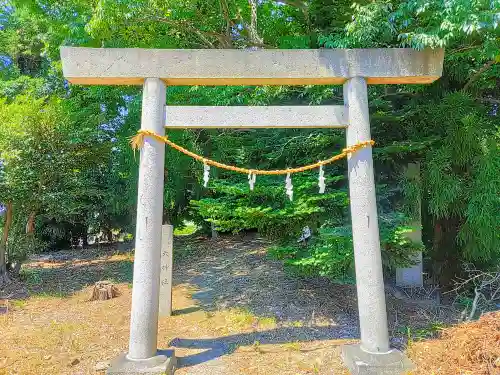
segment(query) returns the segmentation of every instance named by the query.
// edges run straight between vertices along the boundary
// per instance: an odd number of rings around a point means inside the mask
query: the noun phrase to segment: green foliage
[[[414,242],[408,238],[408,234],[419,228],[404,224],[409,220],[401,215],[389,217],[382,217],[382,222],[380,228],[380,236],[382,252],[382,258],[384,266],[389,270],[394,271],[398,267],[408,267],[414,264],[414,255],[419,251],[425,251],[422,245]]]
[[[475,44],[481,44],[481,37],[485,41],[484,46],[491,58],[498,55],[498,11],[500,4],[497,0],[462,0],[440,1],[425,0],[393,1],[382,0],[370,2],[364,4],[352,3],[352,21],[346,24],[344,33],[338,33],[320,36],[319,42],[327,48],[364,47],[384,47],[399,43],[404,46],[410,46],[417,49],[447,47],[454,43],[467,39]]]
[[[451,217],[459,217],[457,244],[462,245],[462,250],[465,258],[470,260],[495,262],[500,259],[500,240],[493,229],[500,220],[498,209],[498,187],[500,183],[498,172],[500,165],[500,155],[498,151],[498,126],[488,114],[484,113],[484,109],[464,93],[452,93],[442,98],[438,106],[432,104],[419,106],[428,116],[425,120],[416,112],[406,118],[417,126],[421,124],[429,129],[439,129],[441,137],[424,155],[424,171],[423,176],[424,194],[429,196],[429,210],[436,219]]]
[[[191,235],[197,232],[198,228],[196,224],[194,222],[190,221],[188,222],[184,222],[182,226],[179,225],[175,228],[174,233],[175,236],[184,236]]]
[[[213,196],[192,202],[195,211],[202,219],[214,224],[217,231],[234,233],[244,230],[257,230],[264,235],[274,238],[287,238],[296,237],[305,225],[315,228],[327,218],[333,221],[341,222],[348,204],[347,192],[343,191],[335,191],[322,195],[317,194],[317,183],[312,176],[302,175],[293,179],[294,189],[294,200],[290,203],[285,193],[284,182],[278,182],[276,177],[267,178],[262,176],[258,176],[258,183],[253,191],[249,191],[248,183],[234,183],[230,184],[218,182],[212,184]],[[330,182],[342,178],[330,178]]]
[[[331,227],[325,226],[318,230],[317,234],[307,245],[293,244],[288,244],[272,247],[269,251],[270,255],[278,259],[284,260],[286,265],[296,272],[302,275],[318,275],[328,277],[337,281],[346,282],[353,282],[355,277],[354,270],[354,258],[352,238],[352,228],[348,226]],[[390,216],[381,218],[381,243],[383,264],[386,270],[394,271],[396,267],[408,266],[412,265],[412,258],[416,252],[422,250],[421,245],[412,242],[404,235],[414,229],[403,224],[406,219],[402,216]]]
[[[338,281],[347,282],[353,282],[354,272],[353,273],[354,261],[354,257],[352,245],[352,238],[350,228],[342,227],[336,228],[321,228],[317,238],[310,244],[306,247],[294,244],[290,245],[278,246],[270,248],[269,252],[271,256],[284,260],[285,264],[300,275],[313,276],[317,275],[331,278]]]
[[[15,225],[8,247],[26,247],[16,240],[32,211],[36,213],[36,238],[52,243],[111,229],[134,232],[138,157],[129,149],[128,138],[138,130],[142,100],[138,87],[69,87],[62,77],[58,46],[173,48],[333,48],[410,46],[417,49],[446,46],[444,75],[437,83],[427,86],[371,86],[369,91],[372,133],[377,145],[374,150],[377,190],[384,263],[390,268],[402,263],[412,249],[401,236],[406,220],[400,221],[399,211],[414,219],[421,210],[428,253],[435,263],[442,263],[442,270],[454,270],[453,263],[471,261],[485,268],[499,261],[498,216],[499,125],[498,108],[500,63],[498,0],[428,0],[351,2],[339,0],[257,1],[257,18],[252,15],[248,0],[170,1],[144,0],[111,0],[62,2],[57,0],[9,0],[0,4],[0,205],[13,201]],[[202,166],[173,150],[167,148],[164,199],[164,221],[180,225],[185,220],[193,220],[205,227],[212,222],[220,232],[255,230],[276,238],[296,238],[305,224],[320,232],[309,248],[283,247],[279,255],[306,272],[342,278],[352,270],[350,235],[337,232],[349,225],[345,162],[327,167],[327,195],[318,195],[316,172],[293,177],[295,196],[293,203],[286,200],[283,177],[258,177],[255,191],[249,192],[246,177],[212,169],[209,189],[201,188]],[[189,149],[225,163],[264,169],[283,168],[307,164],[336,154],[345,146],[344,131],[272,129],[268,130],[169,131],[169,138]],[[275,105],[342,104],[342,87],[323,86],[262,87],[240,86],[232,87],[168,87],[167,105]],[[420,162],[421,177],[418,181],[405,175],[407,164]],[[21,248],[13,253],[25,254]]]
[[[415,341],[419,341],[431,339],[438,337],[441,332],[446,326],[442,323],[438,321],[434,321],[429,323],[426,327],[420,328],[415,329],[410,326],[404,326],[398,328],[399,333],[406,335],[407,339],[407,348],[411,347]]]
[[[30,255],[44,250],[47,244],[41,239],[32,235],[26,235],[25,230],[26,222],[19,220],[14,222],[13,226],[9,232],[8,251],[8,260],[12,263],[22,263],[27,260]],[[17,215],[21,218],[23,216]]]
[[[42,280],[40,272],[37,272],[37,270],[33,268],[23,268],[25,269],[21,269],[20,275],[21,279],[31,286],[36,286],[41,284]]]
[[[449,273],[443,282],[448,282],[459,270],[461,262],[472,261],[483,267],[494,265],[500,261],[499,238],[494,229],[499,221],[498,180],[498,100],[498,78],[500,74],[499,2],[478,0],[472,1],[455,0],[443,2],[423,0],[397,1],[380,1],[352,4],[352,20],[345,22],[345,32],[321,33],[319,43],[327,48],[346,47],[390,47],[409,46],[417,49],[440,47],[446,47],[444,75],[437,83],[428,87],[415,86],[393,90],[373,88],[371,94],[373,136],[384,146],[375,150],[375,155],[386,170],[399,175],[400,192],[407,202],[401,205],[393,200],[393,204],[414,217],[420,208],[416,201],[422,204],[424,223],[424,242],[428,244],[431,258],[437,263],[436,273]],[[418,181],[404,176],[405,162],[420,162],[422,178]]]

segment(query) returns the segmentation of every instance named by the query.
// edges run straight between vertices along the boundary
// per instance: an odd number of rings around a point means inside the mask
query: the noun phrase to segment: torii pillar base
[[[109,375],[173,375],[175,370],[176,362],[176,358],[173,350],[166,350],[164,351],[159,351],[156,356],[146,359],[137,360],[129,359],[126,354],[124,354],[114,359],[107,370],[106,374]]]
[[[415,368],[415,367],[403,353],[395,349],[391,349],[390,351],[383,353],[371,353],[366,351],[358,344],[352,345],[343,345],[341,348],[341,354],[344,363],[349,370],[351,375],[398,375],[405,374],[409,371]]]

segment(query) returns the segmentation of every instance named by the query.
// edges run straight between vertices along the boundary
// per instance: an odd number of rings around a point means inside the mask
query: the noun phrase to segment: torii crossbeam
[[[143,85],[141,129],[164,135],[164,127],[197,128],[340,127],[347,127],[347,147],[371,139],[370,133],[367,84],[428,84],[438,79],[442,73],[444,51],[440,49],[419,51],[408,49],[261,50],[169,50],[147,49],[105,49],[61,47],[63,74],[70,83],[88,85]],[[361,344],[343,346],[342,352],[345,363],[354,374],[401,374],[410,364],[401,352],[390,348],[379,236],[372,154],[371,147],[367,147],[348,157],[349,188],[361,339]],[[127,354],[116,359],[108,370],[108,374],[173,374],[176,356],[157,351],[158,309],[164,178],[164,145],[150,138],[141,150],[139,178],[136,234],[129,349]],[[325,85],[344,84],[344,106],[256,107],[166,107],[166,86],[171,85]]]

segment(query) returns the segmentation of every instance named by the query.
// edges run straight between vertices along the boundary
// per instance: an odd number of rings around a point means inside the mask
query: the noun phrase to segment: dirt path
[[[195,305],[201,308],[206,318],[202,325],[204,329],[176,339],[171,343],[180,357],[178,374],[304,374],[308,373],[329,374],[334,372],[339,375],[344,372],[339,359],[339,345],[358,337],[356,310],[350,287],[340,287],[326,287],[316,283],[287,276],[281,263],[267,258],[265,250],[266,244],[258,240],[229,241],[220,241],[217,247],[196,262],[187,262],[175,270],[175,279],[179,287],[187,288]],[[197,324],[186,314],[187,325]],[[195,354],[188,353],[194,350]]]
[[[305,280],[287,275],[281,264],[266,257],[266,243],[256,238],[240,237],[219,240],[177,241],[173,296],[174,316],[159,319],[158,347],[165,349],[173,347],[179,360],[176,375],[191,374],[263,374],[347,374],[339,358],[339,346],[359,337],[354,286],[336,285],[325,280]],[[131,293],[132,253],[125,250],[110,249],[106,251],[61,252],[50,259],[41,258],[29,265],[26,271],[31,297],[25,301],[13,302],[9,313],[0,317],[0,374],[96,374],[95,365],[127,350]],[[391,328],[417,320],[422,311],[389,299],[388,308]],[[112,300],[89,302],[90,286],[99,279],[114,279],[122,295]]]

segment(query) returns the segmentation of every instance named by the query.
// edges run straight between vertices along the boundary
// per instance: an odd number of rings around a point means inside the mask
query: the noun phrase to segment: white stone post
[[[413,259],[415,263],[413,266],[405,268],[396,268],[396,285],[404,287],[423,287],[423,267],[422,252],[418,250]],[[415,204],[413,222],[409,225],[414,229],[410,232],[405,234],[405,237],[409,239],[415,244],[422,245],[421,202],[421,197],[419,196],[416,202],[411,202]],[[420,168],[419,163],[409,163],[405,172],[408,179],[413,180],[418,183],[420,180]]]
[[[372,147],[366,147],[348,157],[348,171],[353,240],[355,260],[356,281],[361,335],[361,349],[373,353],[383,353],[389,351],[389,345],[387,317],[379,234],[372,153]],[[349,119],[347,130],[347,146],[371,139],[369,117],[367,86],[366,78],[360,77],[353,77],[344,84],[344,101],[347,108]]]
[[[137,212],[132,298],[128,359],[134,360],[151,358],[157,354],[157,338],[160,280],[160,267],[163,203],[165,144],[147,137],[141,150],[139,172]],[[164,82],[156,78],[147,78],[144,83],[143,91],[141,129],[154,131],[158,134],[164,135],[166,92],[166,87]]]

